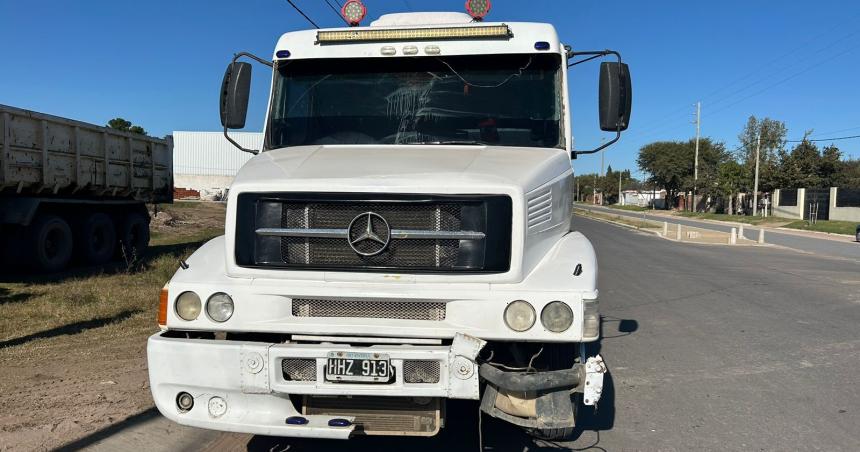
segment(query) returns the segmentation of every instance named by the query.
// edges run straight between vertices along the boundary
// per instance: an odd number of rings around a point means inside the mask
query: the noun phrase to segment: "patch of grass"
[[[778,217],[767,217],[721,214],[711,213],[689,212],[684,212],[679,212],[676,214],[684,217],[702,219],[750,224],[755,225],[770,225],[783,224],[791,221],[792,220]]]
[[[856,229],[859,223],[844,221],[839,221],[833,220],[829,221],[819,220],[814,225],[805,220],[798,220],[785,225],[784,227],[795,229],[849,235],[854,236],[856,233]]]
[[[617,205],[613,205],[609,206],[606,206],[615,209],[629,211],[637,211],[635,212],[647,211],[652,210],[648,207],[639,206],[633,205],[623,205],[625,206]]]
[[[192,203],[196,205],[184,208],[189,218],[211,217],[211,221],[194,221],[171,227],[153,228],[150,249],[146,255],[127,263],[122,261],[95,268],[77,268],[58,275],[23,275],[17,279],[6,278],[0,284],[0,358],[13,349],[25,349],[47,341],[66,340],[72,335],[84,334],[92,341],[109,341],[113,324],[129,334],[140,334],[144,337],[154,331],[160,289],[177,270],[179,259],[185,259],[203,243],[223,233],[223,204]],[[215,223],[219,217],[222,225]]]

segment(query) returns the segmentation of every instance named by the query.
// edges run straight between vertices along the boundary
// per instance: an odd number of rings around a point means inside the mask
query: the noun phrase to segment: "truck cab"
[[[589,356],[585,344],[599,339],[597,260],[589,240],[571,229],[572,144],[567,69],[572,53],[549,24],[484,22],[460,13],[386,14],[369,26],[289,32],[280,37],[272,57],[272,87],[265,124],[265,146],[241,170],[230,188],[224,236],[209,241],[186,260],[162,291],[158,332],[147,343],[152,395],[161,414],[181,424],[219,430],[281,436],[345,439],[358,434],[432,436],[442,427],[446,399],[479,399],[482,411],[545,438],[562,439],[575,427],[578,406],[598,403],[606,367],[600,356]],[[222,120],[225,130],[244,126],[251,65],[234,61],[228,68],[222,91]],[[629,78],[611,66],[601,89],[612,102],[607,112],[620,136],[629,115],[629,97],[619,101],[617,90],[629,90]]]

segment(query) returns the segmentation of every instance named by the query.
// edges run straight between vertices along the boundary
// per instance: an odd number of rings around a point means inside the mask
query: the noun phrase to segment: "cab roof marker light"
[[[468,13],[473,19],[477,21],[481,21],[489,12],[491,8],[491,0],[466,0],[465,7]]]
[[[288,58],[291,56],[291,52],[288,50],[280,50],[276,52],[276,57],[279,58]]]
[[[403,49],[403,54],[406,55],[417,55],[419,51],[418,47],[416,46],[405,46]]]
[[[307,418],[300,416],[291,416],[286,418],[285,423],[289,425],[306,425],[310,422]]]
[[[427,45],[424,50],[426,55],[438,55],[442,52],[439,46],[431,45]]]
[[[543,41],[539,41],[535,43],[534,48],[537,50],[541,51],[545,51],[550,49],[550,45],[549,42]]]
[[[365,17],[367,13],[367,7],[359,0],[347,0],[344,4],[341,10],[342,15],[349,25],[353,27],[358,26]]]
[[[317,33],[317,42],[321,44],[352,42],[373,42],[431,40],[483,39],[509,39],[513,37],[510,27],[504,23],[500,25],[490,25],[447,27],[401,29],[373,29],[365,28],[354,30],[322,30]]]
[[[391,56],[396,55],[396,49],[392,46],[385,46],[381,48],[381,54],[387,56]]]

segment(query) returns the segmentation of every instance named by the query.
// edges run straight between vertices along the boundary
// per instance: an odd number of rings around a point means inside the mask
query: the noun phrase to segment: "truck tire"
[[[571,367],[575,364],[576,348],[573,344],[558,343],[560,344],[552,344],[548,346],[547,355],[549,365],[551,369],[562,369]],[[574,435],[577,427],[567,427],[563,428],[537,429],[529,429],[527,433],[536,438],[552,441],[561,441],[569,439]],[[579,418],[581,394],[575,393],[570,396],[574,418],[578,424]]]
[[[30,256],[33,265],[38,271],[53,272],[59,271],[66,267],[72,257],[74,242],[72,231],[68,223],[60,216],[43,214],[38,216],[29,227],[30,235],[28,242],[30,249]]]
[[[128,214],[122,219],[119,231],[120,249],[123,259],[130,261],[138,259],[144,254],[148,246],[150,238],[149,223],[148,219],[142,214],[137,212],[133,212]]]
[[[113,257],[116,245],[116,230],[114,225],[109,216],[103,213],[96,212],[86,215],[77,229],[77,235],[76,239],[77,253],[83,262],[93,265],[98,265],[108,262]]]

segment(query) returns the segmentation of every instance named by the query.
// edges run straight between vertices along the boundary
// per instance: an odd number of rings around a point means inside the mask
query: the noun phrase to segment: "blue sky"
[[[688,139],[694,135],[693,103],[702,100],[702,133],[736,148],[737,135],[749,115],[767,116],[787,122],[790,139],[802,137],[804,130],[814,129],[816,139],[860,134],[860,2],[852,0],[780,1],[725,0],[717,2],[679,1],[604,1],[495,0],[489,20],[553,22],[565,42],[580,50],[610,48],[619,50],[631,68],[634,84],[634,108],[630,128],[620,142],[606,151],[605,160],[615,168],[635,168],[636,151],[645,143],[663,139]],[[176,130],[218,130],[217,95],[224,68],[234,51],[246,50],[269,57],[279,34],[309,26],[284,0],[82,1],[0,1],[0,40],[4,54],[0,69],[0,103],[101,124],[118,115],[144,126],[151,134],[161,136]],[[579,148],[589,148],[600,143],[596,114],[597,64],[578,65],[571,79],[575,137]],[[463,0],[366,0],[370,19],[387,12],[463,10]],[[261,129],[269,80],[257,65],[247,130]],[[322,0],[294,0],[322,26],[337,26],[339,20]],[[581,157],[576,163],[578,174],[599,169],[599,155]],[[860,139],[837,142],[844,153],[860,158]]]

